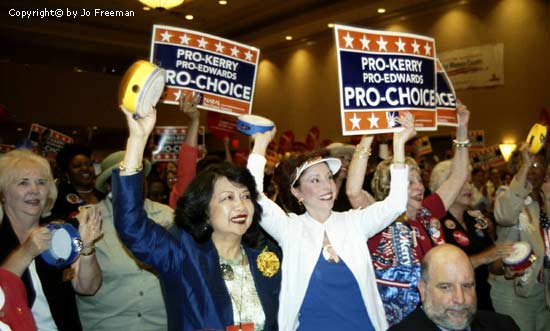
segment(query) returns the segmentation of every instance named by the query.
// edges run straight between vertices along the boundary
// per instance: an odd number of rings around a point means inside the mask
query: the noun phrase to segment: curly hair
[[[231,183],[240,186],[244,186],[249,190],[254,208],[252,223],[246,232],[243,237],[243,241],[247,246],[254,247],[256,243],[259,233],[259,223],[261,219],[262,209],[257,201],[259,194],[256,187],[254,178],[247,168],[238,166],[227,162],[221,162],[212,164],[197,174],[195,178],[192,180],[183,196],[178,200],[174,220],[177,226],[190,233],[197,242],[202,243],[210,240],[213,231],[211,227],[208,223],[209,217],[209,205],[212,198],[216,182],[220,178],[226,177]]]
[[[4,195],[10,182],[16,179],[18,175],[20,175],[22,171],[27,170],[33,167],[37,168],[42,176],[48,181],[48,192],[47,201],[42,216],[47,216],[55,203],[57,196],[57,189],[48,160],[36,154],[29,150],[14,150],[0,156],[0,196]]]
[[[390,189],[391,175],[390,170],[390,166],[394,158],[388,158],[377,165],[371,184],[371,186],[374,196],[377,201],[380,201],[385,199],[389,193]],[[415,160],[410,157],[406,157],[405,162],[409,167],[409,173],[416,169],[420,175],[421,171]]]
[[[79,144],[65,144],[59,152],[56,157],[56,164],[62,171],[66,172],[68,169],[71,161],[75,156],[80,155],[84,155],[91,159],[91,150],[87,147],[83,145]]]

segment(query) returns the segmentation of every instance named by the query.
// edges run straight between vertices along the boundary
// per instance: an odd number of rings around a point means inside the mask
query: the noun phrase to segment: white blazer
[[[263,209],[260,225],[279,243],[283,251],[282,280],[279,302],[278,322],[280,331],[295,331],[299,323],[298,315],[313,271],[321,251],[325,232],[331,244],[338,254],[347,264],[358,283],[368,316],[377,331],[386,330],[388,327],[382,302],[378,292],[373,268],[366,240],[384,229],[406,210],[408,182],[408,168],[400,169],[391,168],[391,192],[385,200],[375,203],[364,209],[358,209],[345,212],[332,212],[325,223],[320,223],[312,218],[307,212],[301,215],[287,214],[275,203],[263,194],[263,174],[266,161],[262,155],[250,154],[247,167],[254,177],[260,195],[259,202]]]

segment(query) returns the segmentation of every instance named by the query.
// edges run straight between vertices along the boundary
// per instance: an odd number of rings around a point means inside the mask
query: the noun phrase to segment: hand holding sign
[[[469,122],[470,116],[470,112],[466,106],[459,101],[457,103],[457,117],[458,125],[461,126],[467,126]]]
[[[396,139],[403,144],[416,135],[416,130],[414,124],[414,116],[409,112],[402,112],[400,117],[397,120],[403,129],[403,130],[394,134],[394,139]]]
[[[192,120],[198,119],[200,117],[200,113],[198,110],[197,105],[200,104],[202,97],[200,93],[196,92],[190,93],[183,93],[179,100],[179,110],[183,112]]]

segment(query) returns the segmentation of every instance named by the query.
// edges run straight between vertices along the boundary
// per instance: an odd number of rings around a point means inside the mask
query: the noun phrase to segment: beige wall
[[[541,0],[480,0],[471,4],[450,6],[417,16],[399,18],[370,27],[404,31],[435,36],[438,51],[502,42],[504,46],[504,68],[505,82],[504,86],[459,91],[458,95],[473,113],[471,129],[485,129],[488,145],[507,140],[523,140],[532,124],[537,121],[540,108],[550,106],[550,1]],[[336,61],[332,32],[327,30],[326,34],[318,37],[313,45],[283,50],[264,52],[260,63],[253,112],[270,117],[276,122],[280,132],[293,129],[298,140],[304,141],[307,130],[315,124],[320,128],[322,138],[348,141],[341,134],[339,109]],[[0,103],[5,104],[18,122],[37,122],[45,125],[118,127],[124,128],[123,118],[116,110],[116,94],[120,77],[96,73],[55,70],[34,65],[29,67],[7,63],[0,63]],[[159,111],[159,125],[184,123],[181,115],[168,106],[162,106]],[[449,134],[447,128],[435,134]]]
[[[471,129],[485,129],[487,144],[496,144],[504,140],[522,141],[531,127],[537,121],[541,107],[550,107],[550,2],[539,0],[513,0],[493,1],[489,0],[443,8],[420,16],[401,18],[375,26],[368,27],[416,33],[432,36],[436,39],[438,51],[442,51],[501,42],[504,46],[504,86],[457,91],[459,97],[472,111]],[[336,57],[332,35],[320,39],[316,44],[273,54],[265,54],[260,66],[253,112],[272,117],[283,131],[291,127],[300,139],[304,141],[307,130],[314,124],[319,126],[323,138],[348,140],[342,136],[339,112]],[[449,128],[438,131],[433,134],[449,134]]]

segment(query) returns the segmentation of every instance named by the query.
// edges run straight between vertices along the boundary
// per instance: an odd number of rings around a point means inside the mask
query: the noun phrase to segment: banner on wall
[[[457,105],[456,100],[456,94],[452,84],[439,60],[436,58],[437,88],[436,100],[437,104],[437,126],[451,126],[455,127],[458,126],[458,122],[456,109]]]
[[[73,138],[60,132],[44,126],[34,123],[31,126],[29,133],[28,138],[33,144],[33,150],[51,161],[55,161],[58,152],[63,148],[65,144],[71,144],[74,142]]]
[[[435,43],[433,38],[412,34],[364,29],[340,25],[335,25],[335,31],[340,89],[340,102],[342,129],[344,135],[372,134],[397,131],[399,126],[396,121],[400,111],[407,110],[415,114],[415,126],[419,131],[436,130],[436,100]]]
[[[453,84],[454,88],[458,90],[470,88],[485,87],[503,85],[504,81],[503,54],[503,43],[498,43],[474,47],[460,49],[438,53],[438,57]]]
[[[153,138],[153,143],[152,162],[159,162],[178,161],[181,144],[186,139],[188,127],[186,126],[156,126],[153,131],[152,140]],[[199,159],[203,157],[206,153],[205,142],[204,136],[205,132],[204,126],[200,126],[198,134],[198,141]]]
[[[158,65],[166,70],[166,84],[165,93],[161,99],[164,103],[177,104],[182,94],[194,91],[202,93],[203,98],[201,103],[198,107],[212,111],[234,115],[250,114],[252,105],[257,68],[260,51],[253,47],[215,36],[191,30],[161,25],[154,25],[151,46],[150,61]]]

